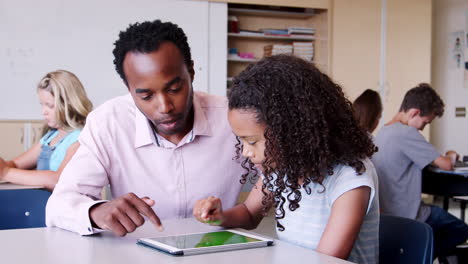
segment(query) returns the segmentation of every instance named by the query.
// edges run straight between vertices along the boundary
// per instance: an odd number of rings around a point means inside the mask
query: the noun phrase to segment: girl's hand
[[[4,159],[0,158],[0,179],[3,179],[6,175],[7,171],[9,168],[7,163]]]
[[[193,211],[193,215],[198,221],[212,225],[221,225],[223,221],[223,215],[222,204],[220,199],[213,196],[208,197],[208,198],[196,201]]]

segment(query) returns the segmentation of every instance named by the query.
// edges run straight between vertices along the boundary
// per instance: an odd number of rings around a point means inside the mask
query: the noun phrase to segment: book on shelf
[[[313,39],[313,35],[296,34],[291,34],[289,35],[291,38],[300,39],[311,40]]]
[[[293,46],[291,45],[285,44],[287,45],[277,44],[270,44],[272,45],[268,45],[264,46],[264,57],[267,57],[280,54],[292,54],[293,52]]]
[[[302,42],[297,41],[293,42],[293,54],[298,57],[299,57],[307,61],[312,61],[312,60],[314,57],[314,43],[312,42]]]
[[[308,42],[298,41],[294,41],[293,44],[293,46],[298,47],[313,47],[313,42]]]
[[[297,56],[307,61],[312,61],[314,54],[314,49],[313,42],[293,42],[293,55]]]
[[[270,28],[266,28],[264,29],[260,29],[260,31],[261,31],[265,34],[284,35],[289,35],[288,30],[289,29],[276,29]]]
[[[283,37],[288,38],[305,39],[310,40],[310,38],[314,35],[300,34],[289,34],[288,35],[286,31],[274,31],[268,30],[265,32],[261,31],[247,30],[242,30],[242,29],[237,33],[233,32],[229,32],[229,34],[234,34],[232,35],[238,34],[242,36],[263,37],[268,36]]]
[[[259,35],[263,35],[263,32],[262,31],[246,30],[241,29],[239,32],[240,34],[244,34],[248,35],[246,34]]]
[[[290,27],[286,30],[289,31],[286,33],[291,34],[295,34],[299,35],[300,34],[311,35],[315,34],[315,29],[314,29],[310,27],[300,27],[294,26],[296,27]]]

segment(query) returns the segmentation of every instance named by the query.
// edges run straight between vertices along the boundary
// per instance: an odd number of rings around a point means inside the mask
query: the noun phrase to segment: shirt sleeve
[[[371,189],[371,193],[367,208],[366,214],[371,210],[372,202],[376,196],[376,192],[377,180],[375,169],[371,162],[368,160],[363,160],[364,164],[366,167],[366,171],[360,175],[357,174],[355,170],[351,167],[347,166],[343,166],[337,173],[332,176],[332,180],[328,186],[325,187],[330,191],[329,200],[329,204],[331,208],[334,202],[343,194],[349,191],[363,186],[367,186]]]
[[[400,144],[402,151],[409,159],[413,161],[418,168],[422,170],[425,167],[431,163],[441,155],[435,148],[435,147],[426,140],[421,133],[419,133],[414,127],[407,134],[401,137],[402,141],[394,144]]]
[[[69,230],[84,235],[88,235],[97,232],[92,226],[89,216],[89,211],[90,207],[98,203],[104,202],[100,196],[102,188],[109,183],[107,171],[109,167],[109,159],[108,152],[111,147],[110,142],[105,142],[109,137],[105,134],[107,130],[99,130],[100,127],[107,127],[92,112],[88,117],[86,125],[81,133],[79,140],[80,146],[73,157],[64,169],[55,188],[53,193],[49,199],[46,209],[46,222],[47,226],[54,226]]]

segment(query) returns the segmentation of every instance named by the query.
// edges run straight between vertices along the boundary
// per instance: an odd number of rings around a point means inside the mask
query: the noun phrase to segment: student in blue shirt
[[[46,74],[40,81],[37,89],[39,99],[48,130],[38,143],[33,146],[27,151],[11,161],[6,161],[0,158],[0,179],[6,181],[18,184],[27,185],[37,185],[52,190],[57,182],[61,171],[64,166],[79,146],[77,140],[80,132],[85,123],[86,117],[92,109],[92,103],[88,98],[82,84],[79,80],[73,73],[63,70],[59,70]]]
[[[228,96],[229,102],[228,119],[234,133],[238,136],[237,157],[242,155],[247,158],[242,162],[246,172],[240,181],[258,180],[245,202],[223,212],[220,198],[212,197],[197,201],[192,214],[200,221],[230,227],[256,228],[270,206],[275,206],[278,234],[279,239],[329,255],[359,263],[378,263],[378,253],[379,211],[376,172],[369,158],[376,150],[368,133],[360,127],[353,115],[351,103],[345,98],[341,88],[312,64],[293,56],[279,55],[266,58],[253,65],[248,66],[239,76],[235,77]]]

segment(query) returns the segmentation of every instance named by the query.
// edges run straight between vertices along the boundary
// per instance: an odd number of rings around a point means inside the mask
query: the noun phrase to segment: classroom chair
[[[392,264],[396,263],[403,264],[407,263],[416,264],[429,264],[433,262],[433,233],[431,227],[425,223],[410,219],[386,215],[380,215],[379,240],[379,263],[382,264],[390,263]]]
[[[463,221],[465,221],[465,213],[466,205],[468,201],[468,196],[454,196],[453,199],[454,201],[459,202],[460,202],[460,219]]]
[[[40,227],[45,227],[45,209],[47,201],[51,194],[51,192],[40,189],[17,189],[13,190],[0,190],[0,230],[9,229],[29,228]]]

